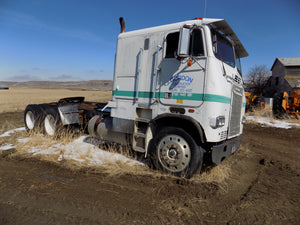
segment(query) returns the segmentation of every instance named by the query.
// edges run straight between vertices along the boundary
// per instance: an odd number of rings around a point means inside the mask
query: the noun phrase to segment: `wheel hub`
[[[178,153],[177,153],[176,149],[170,149],[168,152],[168,157],[172,159],[175,159]]]
[[[177,135],[167,135],[159,142],[158,149],[158,157],[161,164],[164,168],[172,172],[179,172],[184,170],[188,165],[190,161],[191,155],[190,147],[185,139]]]

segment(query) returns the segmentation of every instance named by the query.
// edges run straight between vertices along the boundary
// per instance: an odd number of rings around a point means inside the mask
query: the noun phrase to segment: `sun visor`
[[[222,32],[222,33],[230,38],[233,42],[235,47],[235,51],[238,57],[241,58],[246,57],[249,55],[248,53],[240,41],[237,36],[225,20],[220,20],[209,23],[217,30]]]

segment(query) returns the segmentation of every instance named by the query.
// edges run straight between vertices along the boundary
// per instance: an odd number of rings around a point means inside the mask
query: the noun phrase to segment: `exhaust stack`
[[[124,33],[126,30],[125,22],[123,18],[124,17],[120,17],[119,19],[121,27],[121,32],[119,33]]]

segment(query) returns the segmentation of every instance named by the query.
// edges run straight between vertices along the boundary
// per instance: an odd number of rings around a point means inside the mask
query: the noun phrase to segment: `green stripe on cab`
[[[174,94],[174,92],[172,95],[172,99],[174,99],[188,100],[197,101],[216,102],[230,104],[231,102],[231,98],[225,96],[210,94],[189,93],[180,93]],[[134,91],[127,91],[115,90],[112,92],[113,96],[126,97],[131,97],[148,98],[152,98],[153,96],[153,92],[138,92],[138,96],[136,96],[136,92]],[[155,98],[164,98],[165,94],[164,92],[159,92],[161,93],[155,93]]]

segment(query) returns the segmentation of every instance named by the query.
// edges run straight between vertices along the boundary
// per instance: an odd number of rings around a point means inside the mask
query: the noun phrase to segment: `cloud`
[[[40,81],[41,79],[39,77],[30,75],[28,74],[24,75],[14,76],[8,77],[4,80],[9,81],[19,82],[34,81]]]
[[[72,76],[72,75],[63,74],[55,77],[49,77],[49,80],[56,81],[72,81],[81,80],[80,78]]]
[[[62,74],[57,76],[49,77],[48,78],[36,76],[28,74],[24,74],[26,75],[19,75],[7,77],[7,78],[3,80],[8,81],[18,82],[35,81],[71,81],[78,81],[83,80],[79,78],[71,75],[66,74]]]
[[[88,69],[90,70],[86,70],[87,73],[92,74],[97,74],[105,72],[103,69]]]

